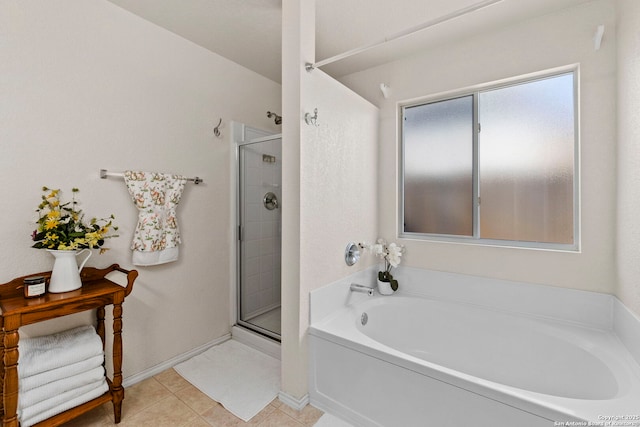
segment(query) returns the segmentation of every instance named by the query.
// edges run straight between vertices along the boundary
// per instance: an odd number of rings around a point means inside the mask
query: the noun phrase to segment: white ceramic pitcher
[[[82,284],[80,277],[80,272],[89,258],[91,257],[92,253],[90,249],[84,249],[80,251],[66,250],[50,250],[46,250],[51,253],[55,258],[54,264],[49,284],[48,291],[54,293],[60,293],[72,291],[81,288]],[[85,252],[89,253],[78,268],[76,257]]]

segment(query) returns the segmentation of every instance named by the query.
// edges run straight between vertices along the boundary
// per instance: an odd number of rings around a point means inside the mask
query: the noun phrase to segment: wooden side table
[[[88,310],[97,309],[97,324],[96,329],[105,348],[105,306],[113,304],[113,379],[107,378],[109,389],[104,395],[38,423],[37,426],[58,426],[76,417],[109,401],[113,402],[115,422],[120,423],[124,389],[122,385],[122,302],[132,291],[134,282],[138,275],[136,270],[125,270],[114,264],[104,269],[84,268],[81,274],[83,285],[79,290],[57,294],[46,294],[37,298],[25,298],[22,287],[24,278],[36,275],[50,277],[51,272],[38,273],[16,278],[9,282],[0,285],[0,356],[0,379],[3,385],[0,402],[0,412],[3,426],[17,427],[19,424],[17,416],[18,395],[19,327]],[[123,287],[105,278],[107,274],[115,271],[127,275],[127,286]]]

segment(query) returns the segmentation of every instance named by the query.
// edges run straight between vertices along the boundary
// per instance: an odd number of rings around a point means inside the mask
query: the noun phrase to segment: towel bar
[[[124,173],[120,172],[108,172],[108,170],[104,169],[100,169],[100,178],[103,179],[108,179],[106,178],[110,176],[113,177],[118,177],[122,178],[124,177]],[[187,181],[194,182],[196,185],[204,182],[205,181],[201,178],[196,176],[197,177],[191,178],[186,178]]]

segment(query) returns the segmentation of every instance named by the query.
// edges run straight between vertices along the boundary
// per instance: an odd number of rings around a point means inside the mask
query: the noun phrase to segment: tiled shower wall
[[[241,184],[243,236],[241,259],[242,278],[241,287],[241,320],[246,320],[280,306],[281,258],[281,154],[281,139],[268,141],[242,146],[243,175]],[[279,207],[269,211],[262,202],[266,192],[273,192],[278,198]],[[265,159],[264,155],[273,157]]]

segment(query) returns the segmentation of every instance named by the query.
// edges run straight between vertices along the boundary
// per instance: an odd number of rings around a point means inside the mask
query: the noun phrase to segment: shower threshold
[[[240,325],[234,325],[231,329],[232,340],[233,339],[258,350],[270,356],[280,360],[281,358],[280,347],[280,340],[267,336],[247,327]]]
[[[269,331],[278,336],[282,335],[281,334],[281,307],[279,306],[263,313],[244,320],[248,323],[264,330]]]

